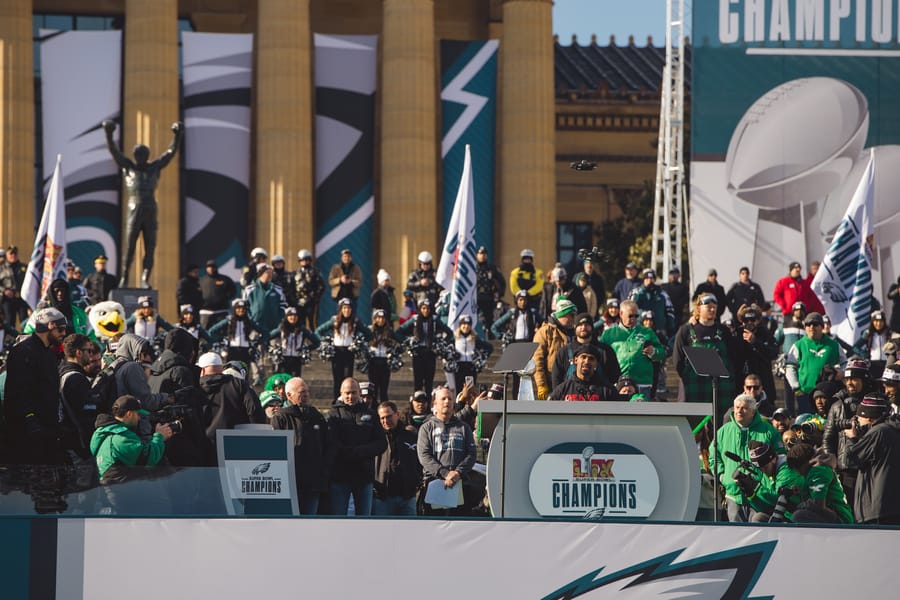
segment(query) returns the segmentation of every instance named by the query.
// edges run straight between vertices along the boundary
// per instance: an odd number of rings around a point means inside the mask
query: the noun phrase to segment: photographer
[[[787,456],[787,463],[791,469],[803,477],[803,494],[806,499],[793,512],[793,521],[799,523],[837,523],[850,524],[854,523],[852,510],[848,504],[843,490],[833,469],[828,464],[822,464],[815,454],[815,447],[806,443],[798,443],[789,449]]]
[[[846,431],[852,427],[852,419],[863,396],[872,389],[872,383],[869,378],[869,362],[862,359],[852,357],[847,363],[844,373],[844,389],[835,394],[835,401],[829,409],[823,435],[823,448],[826,453],[836,455],[837,459],[837,471],[848,499],[853,499],[857,474],[857,467],[848,456]]]
[[[749,504],[756,513],[752,520],[756,522],[768,522],[775,512],[781,491],[787,488],[803,489],[804,477],[790,466],[785,455],[776,453],[775,449],[766,443],[750,439],[748,446],[750,461],[749,465],[744,461],[740,462],[732,477],[747,498]],[[800,500],[799,494],[792,494],[788,499],[789,505],[796,505]],[[789,512],[784,512],[780,519],[791,521],[792,517]]]
[[[900,525],[900,420],[888,416],[888,408],[884,397],[879,394],[865,395],[856,410],[856,418],[845,432],[847,440],[847,458],[859,467],[855,490],[853,507],[857,523]]]
[[[776,394],[775,380],[772,371],[772,361],[778,356],[778,344],[766,328],[760,326],[762,315],[761,308],[756,304],[741,306],[735,314],[740,325],[736,330],[735,335],[737,342],[737,358],[740,374],[746,375],[755,374],[759,377],[765,396],[769,401],[759,406],[763,416],[770,417],[774,409]]]
[[[101,414],[97,416],[96,429],[92,435],[90,447],[92,455],[96,458],[101,484],[119,483],[146,476],[147,470],[161,463],[165,450],[165,441],[171,438],[173,433],[168,424],[158,423],[150,440],[142,440],[137,431],[143,412],[140,402],[133,396],[124,394],[116,400],[112,407],[112,414]]]

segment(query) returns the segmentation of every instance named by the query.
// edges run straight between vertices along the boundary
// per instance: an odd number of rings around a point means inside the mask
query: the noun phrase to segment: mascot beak
[[[125,323],[118,311],[112,311],[104,316],[96,325],[109,336],[113,336],[123,331]]]

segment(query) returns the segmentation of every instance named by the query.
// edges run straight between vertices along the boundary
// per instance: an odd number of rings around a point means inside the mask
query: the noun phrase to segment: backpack
[[[96,408],[98,413],[110,413],[113,404],[118,397],[118,386],[116,380],[116,371],[128,361],[123,357],[116,357],[110,364],[102,369],[95,378],[91,388],[95,398]]]

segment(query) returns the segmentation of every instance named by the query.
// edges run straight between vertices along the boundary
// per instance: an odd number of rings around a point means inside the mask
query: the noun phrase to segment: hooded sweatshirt
[[[108,414],[100,414],[96,422],[97,428],[92,436],[90,446],[91,454],[95,456],[100,476],[102,482],[120,482],[132,479],[138,472],[128,467],[146,468],[155,466],[162,460],[165,450],[165,442],[161,433],[154,433],[150,439],[145,441],[138,436],[137,432]]]
[[[148,341],[134,334],[125,334],[119,341],[113,362],[121,362],[121,367],[116,368],[115,374],[118,392],[119,396],[127,394],[133,395],[141,402],[142,408],[151,412],[159,410],[168,400],[168,394],[152,392],[143,366],[139,363],[141,356],[141,349],[150,345]]]

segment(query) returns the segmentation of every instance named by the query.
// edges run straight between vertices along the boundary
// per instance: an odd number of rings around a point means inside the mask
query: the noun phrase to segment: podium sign
[[[249,429],[245,430],[217,430],[217,447],[221,486],[228,515],[299,515],[295,478],[292,431],[282,431]]]
[[[501,433],[505,421],[501,418],[491,439],[487,463],[488,494],[494,513],[498,513],[501,488],[505,491],[504,516],[519,518],[548,517],[595,518],[604,517],[683,521],[695,519],[700,497],[700,470],[698,454],[688,419],[706,416],[712,407],[707,403],[549,402],[510,402],[506,408],[505,425],[506,436],[505,469],[501,463]],[[478,408],[490,422],[503,412],[503,402],[481,401]]]

